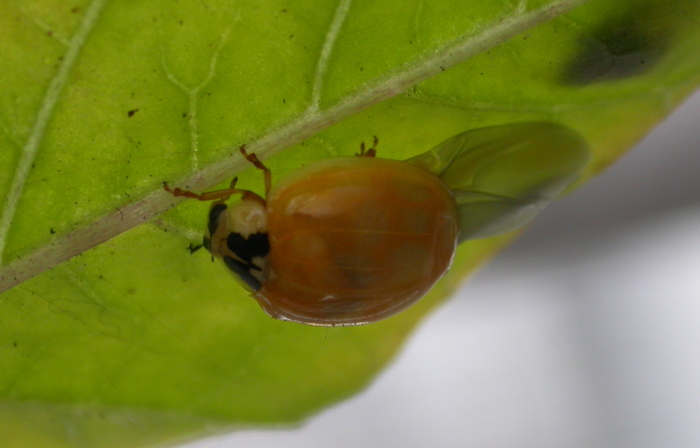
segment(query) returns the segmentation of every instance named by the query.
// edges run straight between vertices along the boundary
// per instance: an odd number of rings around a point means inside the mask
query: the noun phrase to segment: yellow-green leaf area
[[[700,77],[700,5],[691,0],[608,0],[470,1],[212,1],[206,2],[13,0],[0,4],[0,115],[0,284],[9,289],[0,294],[0,438],[17,447],[126,447],[147,446],[244,426],[295,422],[362,389],[391,360],[415,324],[450,293],[465,275],[509,240],[510,235],[462,244],[450,272],[427,297],[404,313],[372,325],[350,328],[314,328],[272,320],[204,250],[191,253],[187,246],[200,243],[209,205],[195,201],[180,203],[162,190],[163,182],[201,192],[239,175],[239,186],[262,193],[262,176],[243,161],[236,149],[244,143],[270,165],[275,180],[314,160],[357,153],[360,142],[379,136],[379,156],[406,160],[467,129],[524,121],[554,121],[581,133],[594,151],[585,178],[600,171],[627,150],[697,87]]]

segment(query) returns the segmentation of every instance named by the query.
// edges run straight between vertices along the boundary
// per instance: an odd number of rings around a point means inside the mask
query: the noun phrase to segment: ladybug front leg
[[[271,173],[270,169],[260,162],[255,153],[248,154],[245,149],[245,145],[243,145],[238,149],[244,157],[258,169],[263,171],[264,180],[265,186],[265,197],[267,198],[269,194],[271,187]]]
[[[244,195],[250,193],[246,190],[236,189],[235,186],[238,179],[237,178],[233,178],[228,189],[206,192],[199,194],[187,190],[183,190],[179,188],[171,189],[166,182],[164,185],[164,189],[176,197],[183,197],[195,199],[202,201],[212,201],[225,202],[234,194],[242,194]]]

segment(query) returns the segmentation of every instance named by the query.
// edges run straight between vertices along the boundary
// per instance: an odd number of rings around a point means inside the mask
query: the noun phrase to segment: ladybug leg
[[[367,149],[366,150],[364,142],[361,143],[360,148],[360,153],[355,156],[362,157],[376,157],[376,148],[378,143],[378,139],[375,135],[373,138],[373,145],[371,148]]]
[[[260,162],[255,153],[248,154],[245,149],[245,145],[243,145],[238,149],[244,157],[258,169],[263,171],[264,180],[265,186],[265,197],[267,197],[271,188],[271,173],[270,169]]]
[[[228,189],[206,192],[199,194],[178,188],[171,189],[166,182],[164,185],[164,189],[175,197],[184,197],[194,199],[201,201],[210,201],[225,202],[234,194],[239,194],[246,195],[250,193],[246,190],[236,189],[235,186],[237,182],[237,178],[234,178],[231,183]]]

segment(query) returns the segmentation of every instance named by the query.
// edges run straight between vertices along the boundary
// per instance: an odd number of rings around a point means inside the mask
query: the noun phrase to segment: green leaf
[[[0,3],[0,202],[3,208],[0,218],[0,298],[0,437],[8,446],[97,447],[147,446],[241,426],[296,421],[361,389],[393,356],[415,324],[485,258],[507,242],[510,236],[467,242],[461,246],[451,272],[418,305],[388,320],[357,328],[314,328],[271,320],[203,250],[190,255],[187,245],[200,241],[208,205],[191,201],[180,204],[161,189],[164,181],[200,192],[240,174],[240,186],[262,191],[260,175],[246,165],[235,149],[244,144],[268,163],[276,179],[313,160],[356,153],[360,142],[379,136],[379,156],[406,160],[468,129],[524,121],[549,121],[564,124],[584,136],[594,152],[582,181],[608,166],[684,99],[700,83],[700,4],[695,0],[610,0],[359,1],[225,1],[191,2],[100,0],[10,0]]]

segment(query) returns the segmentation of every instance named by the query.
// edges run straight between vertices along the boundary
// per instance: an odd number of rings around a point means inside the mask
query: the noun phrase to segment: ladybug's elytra
[[[242,146],[240,152],[264,174],[266,187],[265,198],[246,190],[237,189],[235,178],[229,189],[199,194],[166,187],[171,193],[204,201],[212,200],[204,245],[214,257],[221,259],[252,293],[266,312],[275,318],[313,325],[354,325],[372,322],[394,314],[419,300],[448,269],[453,257],[458,238],[457,205],[448,187],[434,173],[402,161],[375,158],[375,147],[365,151],[363,147],[359,156],[325,160],[305,167],[271,188],[271,172],[252,154],[248,154]],[[242,200],[230,206],[225,202],[234,194],[242,194]]]
[[[449,268],[458,242],[505,233],[523,225],[580,176],[589,159],[589,146],[579,134],[565,126],[547,122],[528,122],[478,128],[458,134],[425,153],[405,161],[375,158],[377,139],[368,151],[362,143],[359,157],[332,158],[311,164],[272,186],[270,170],[242,146],[239,152],[265,175],[265,198],[247,190],[237,189],[235,178],[228,189],[198,194],[165,186],[173,195],[214,202],[210,209],[204,246],[230,269],[268,314],[275,318],[316,326],[360,325],[389,317],[421,299]],[[228,206],[227,202],[232,195],[241,194],[241,201]]]

